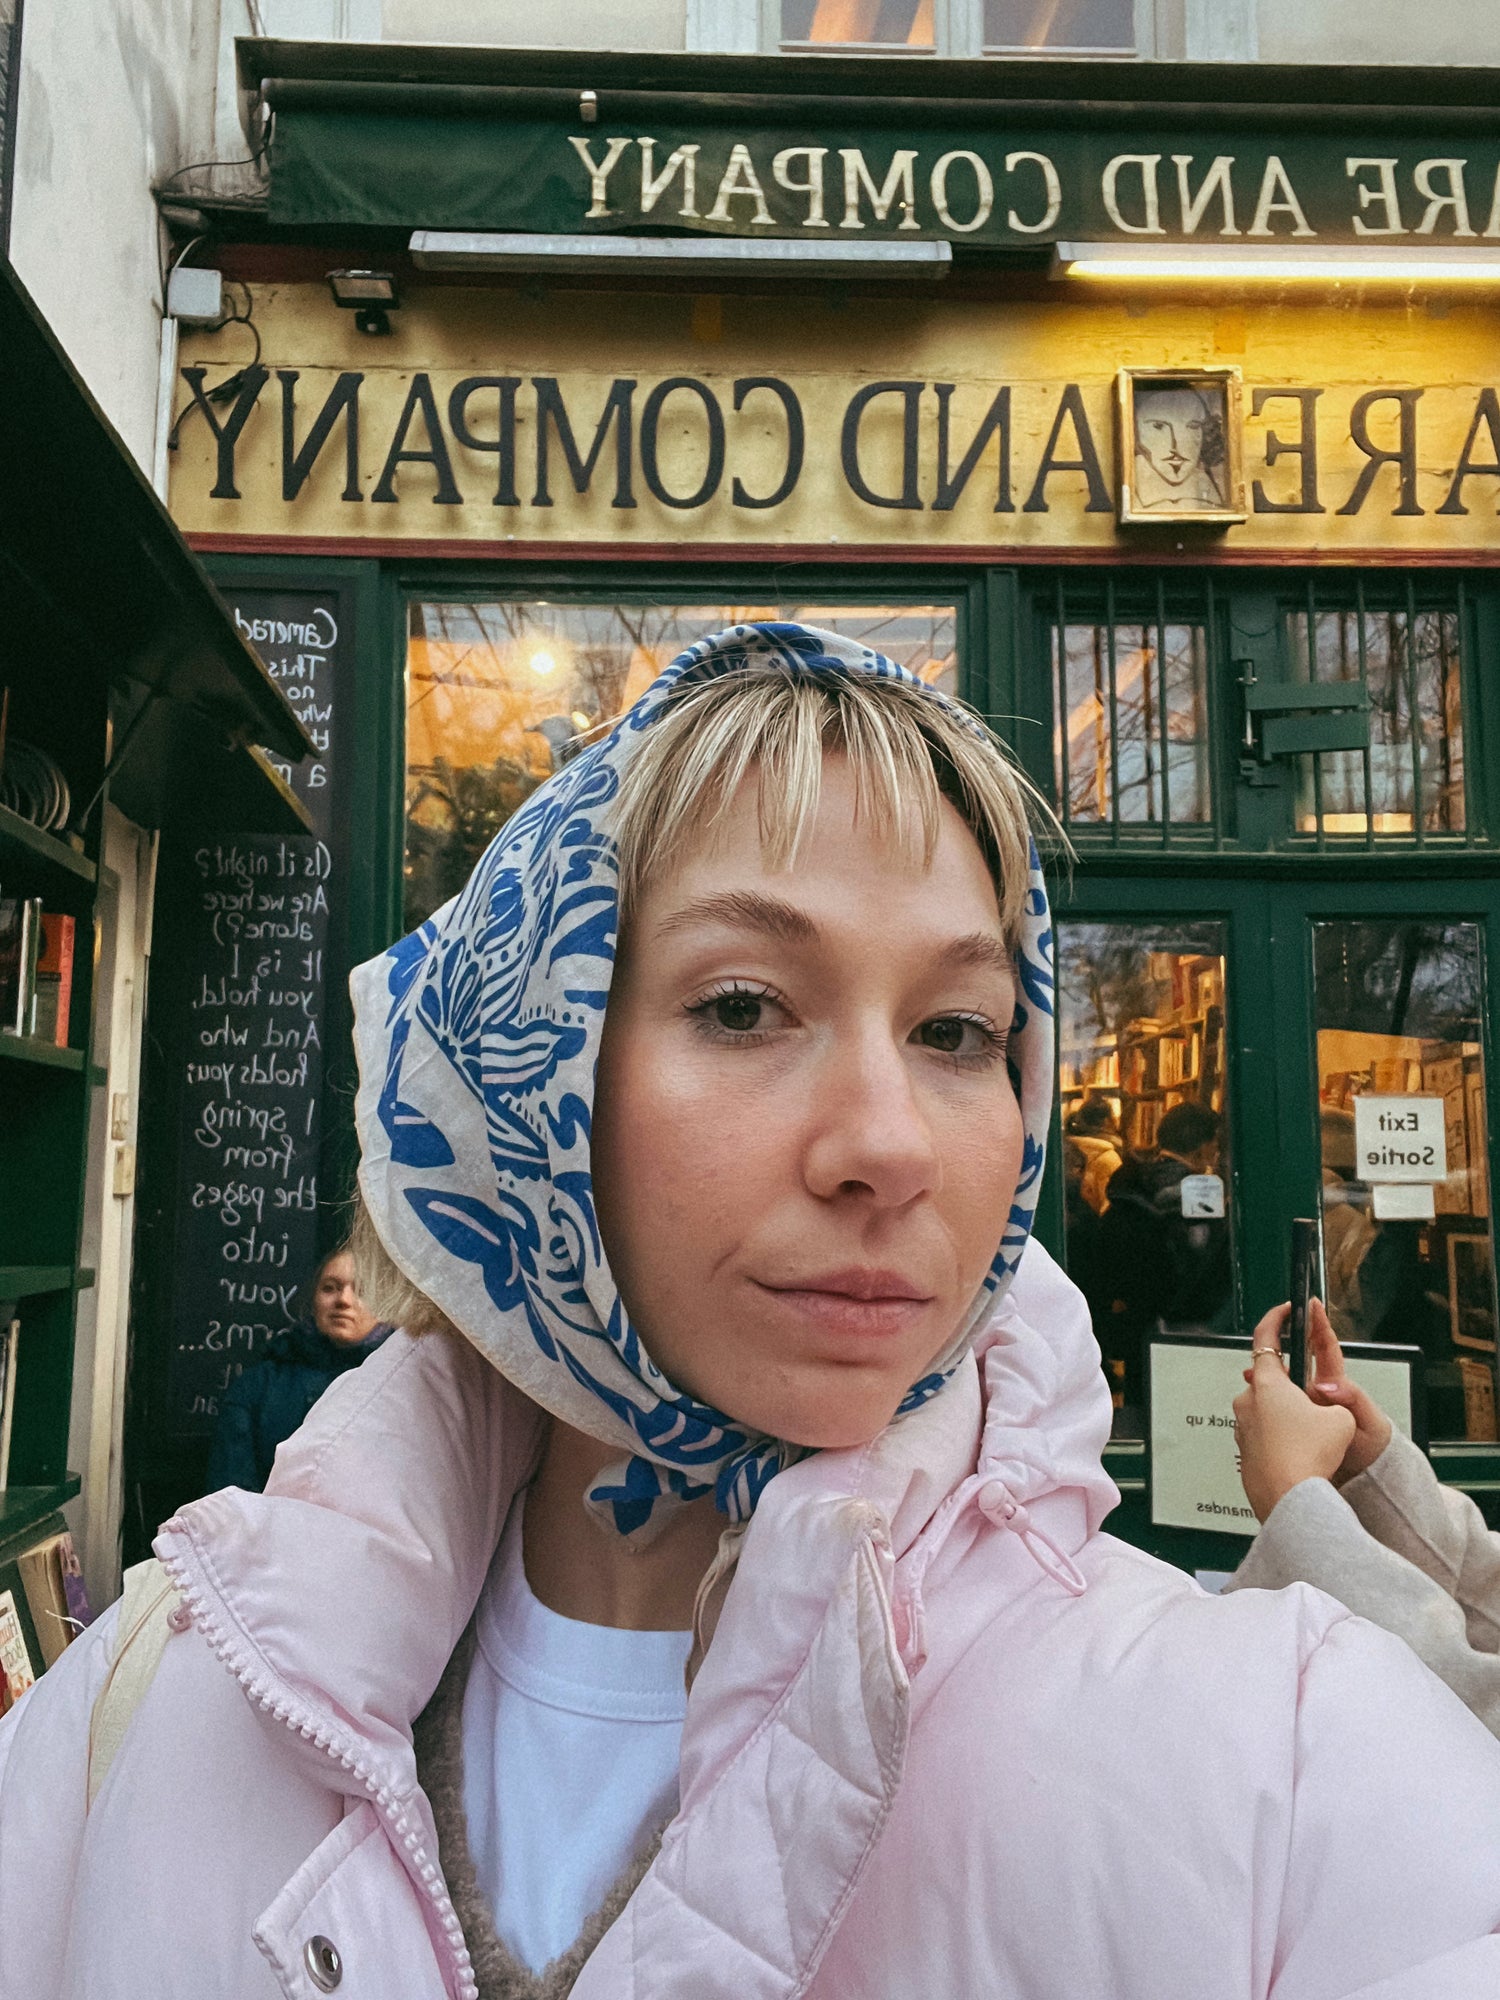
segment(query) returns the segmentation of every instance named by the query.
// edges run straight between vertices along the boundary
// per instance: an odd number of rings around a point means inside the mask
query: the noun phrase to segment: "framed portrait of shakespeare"
[[[1242,396],[1239,370],[1226,366],[1179,370],[1125,368],[1116,377],[1118,520],[1125,525],[1229,525],[1246,519],[1242,462]]]

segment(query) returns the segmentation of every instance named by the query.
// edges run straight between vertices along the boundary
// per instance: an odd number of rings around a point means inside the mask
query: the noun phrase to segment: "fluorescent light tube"
[[[1103,280],[1255,281],[1448,285],[1455,283],[1500,285],[1500,246],[1433,245],[1414,246],[1316,245],[1299,243],[1235,244],[1218,241],[1155,244],[1112,242],[1059,242],[1054,249],[1051,276]]]

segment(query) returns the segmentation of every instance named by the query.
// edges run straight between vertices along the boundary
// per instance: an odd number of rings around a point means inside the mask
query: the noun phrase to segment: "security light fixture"
[[[390,273],[372,270],[346,269],[328,272],[328,281],[335,305],[355,312],[355,326],[363,333],[378,336],[389,335],[392,330],[389,314],[398,308],[400,303],[395,279]]]
[[[952,248],[946,240],[930,240],[815,243],[800,239],[709,236],[683,237],[636,237],[606,234],[553,236],[523,232],[494,233],[417,230],[410,239],[412,261],[422,269],[601,275],[612,271],[630,275],[793,274],[848,278],[934,279],[946,276],[952,264]]]
[[[1455,284],[1500,286],[1500,247],[1455,245],[1393,246],[1293,243],[1233,244],[1220,241],[1151,244],[1140,242],[1059,242],[1054,249],[1050,276],[1108,281],[1208,281],[1445,286]]]

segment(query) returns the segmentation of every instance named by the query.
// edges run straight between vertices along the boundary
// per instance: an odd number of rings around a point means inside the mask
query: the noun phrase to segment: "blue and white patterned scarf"
[[[643,732],[680,687],[765,657],[796,673],[896,676],[945,701],[883,656],[828,632],[789,623],[735,626],[683,652],[607,735],[562,768],[504,825],[461,892],[414,933],[353,973],[362,1194],[377,1232],[396,1264],[513,1383],[554,1416],[622,1450],[589,1495],[590,1506],[624,1535],[648,1535],[666,1504],[711,1493],[732,1524],[747,1521],[768,1479],[802,1453],[682,1393],[655,1364],[623,1308],[600,1241],[591,1180],[590,1134],[595,1070],[617,943],[617,863],[606,814]],[[1034,851],[1021,946],[1011,1061],[1026,1129],[1023,1164],[1009,1219],[983,1287],[949,1347],[906,1395],[899,1416],[940,1391],[1019,1264],[1037,1202],[1053,1091],[1052,924]]]

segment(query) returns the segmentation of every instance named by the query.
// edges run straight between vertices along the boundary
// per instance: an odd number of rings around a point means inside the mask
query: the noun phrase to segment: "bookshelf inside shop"
[[[1062,1043],[1059,1072],[1063,1124],[1087,1102],[1105,1101],[1124,1149],[1146,1155],[1155,1147],[1161,1119],[1174,1105],[1192,1102],[1217,1113],[1223,1110],[1224,1044],[1224,961],[1219,955],[1182,952],[1146,952],[1146,976],[1133,997],[1147,998],[1153,1012],[1130,1015],[1111,1027],[1091,1022],[1086,1040]]]
[[[79,1262],[92,1092],[103,1079],[92,1066],[90,1043],[98,807],[89,812],[103,781],[107,735],[104,689],[75,686],[60,704],[51,675],[15,656],[0,661],[0,697],[5,717],[0,746],[0,1132],[0,1373],[0,1567],[9,1546],[34,1533],[78,1487],[66,1465],[76,1303],[92,1276]]]

